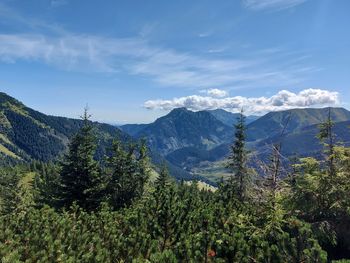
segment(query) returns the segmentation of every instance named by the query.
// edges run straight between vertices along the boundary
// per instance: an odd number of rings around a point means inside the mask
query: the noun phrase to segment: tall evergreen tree
[[[229,187],[234,188],[234,192],[236,192],[238,196],[239,200],[244,201],[247,196],[247,189],[250,179],[249,172],[247,166],[247,151],[245,146],[246,136],[245,132],[246,130],[245,121],[245,117],[243,113],[243,108],[237,119],[237,123],[234,125],[235,129],[235,138],[234,143],[231,147],[231,154],[229,158],[229,162],[228,167],[232,169],[233,174],[229,180]]]
[[[335,136],[333,131],[334,123],[332,120],[331,112],[331,108],[329,108],[328,111],[328,116],[325,122],[323,123],[319,126],[320,130],[318,136],[318,137],[321,141],[325,143],[325,145],[327,148],[326,152],[327,156],[328,168],[328,172],[331,178],[333,178],[336,176],[335,157],[335,150],[334,152],[335,146]]]
[[[175,207],[178,201],[176,193],[175,187],[170,180],[169,173],[167,167],[163,164],[160,171],[159,175],[155,183],[155,191],[153,195],[155,201],[154,212],[155,232],[159,239],[159,248],[162,253],[167,247],[172,245],[176,236],[175,232],[176,226],[176,211]]]
[[[67,207],[71,206],[75,202],[82,208],[89,210],[97,208],[99,204],[101,191],[103,187],[103,178],[99,164],[94,158],[95,152],[97,147],[95,131],[89,118],[91,117],[88,113],[86,108],[82,117],[84,122],[82,127],[78,133],[73,137],[69,145],[69,152],[65,155],[60,174],[61,183],[60,196],[62,206]]]

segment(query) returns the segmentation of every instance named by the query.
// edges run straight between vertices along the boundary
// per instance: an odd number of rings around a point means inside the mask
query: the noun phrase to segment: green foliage
[[[350,149],[342,146],[337,146],[332,128],[333,126],[329,110],[329,116],[325,123],[320,126],[320,131],[319,138],[327,143],[324,144],[326,157],[324,163],[313,158],[302,158],[299,163],[295,165],[295,171],[289,183],[289,191],[287,195],[286,202],[291,214],[296,215],[301,219],[311,224],[320,243],[329,253],[332,258],[346,257],[350,257],[350,239],[348,238],[350,234],[349,228],[350,224],[350,165]]]
[[[114,140],[112,148],[112,155],[107,158],[107,166],[106,170],[107,176],[107,182],[105,190],[105,196],[110,205],[115,208],[119,208],[130,205],[134,200],[140,198],[143,194],[145,185],[150,176],[151,169],[145,143],[141,142],[138,151],[136,146],[132,144],[128,145],[127,150],[123,149],[123,146],[119,140]]]
[[[250,172],[247,166],[247,152],[245,144],[246,138],[246,134],[245,117],[242,110],[237,119],[237,123],[234,125],[235,129],[235,139],[234,143],[231,147],[231,155],[229,156],[229,160],[228,167],[232,170],[233,174],[229,180],[230,187],[236,189],[231,189],[237,194],[239,201],[246,201],[248,193],[248,188],[251,181]]]
[[[63,206],[67,208],[71,206],[75,202],[81,207],[89,210],[97,208],[100,201],[104,178],[98,163],[94,158],[97,145],[96,141],[97,139],[92,126],[88,119],[89,117],[86,109],[83,117],[84,125],[80,130],[72,139],[69,146],[69,151],[65,156],[60,175],[60,198]]]

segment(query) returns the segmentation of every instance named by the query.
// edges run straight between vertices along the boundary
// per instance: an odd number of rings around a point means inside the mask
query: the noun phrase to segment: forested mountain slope
[[[271,112],[263,116],[257,120],[248,125],[247,130],[248,141],[253,141],[260,140],[275,136],[280,134],[284,126],[286,126],[286,132],[291,133],[300,132],[302,128],[324,122],[327,119],[328,115],[329,108],[324,108],[320,109],[314,108],[307,108],[303,109],[295,109],[283,111],[275,112]],[[331,117],[334,122],[340,122],[350,120],[350,112],[343,108],[331,108]]]
[[[146,137],[151,148],[156,149],[161,154],[166,155],[176,150],[186,147],[195,147],[199,149],[210,149],[230,139],[233,134],[233,130],[230,126],[226,125],[217,119],[211,114],[205,111],[196,112],[190,111],[184,108],[179,108],[172,111],[165,116],[158,119],[135,135],[139,138]]]
[[[78,119],[73,119],[46,115],[27,107],[17,100],[9,96],[4,93],[0,93],[0,149],[2,161],[6,160],[11,161],[20,160],[27,161],[35,159],[35,160],[48,161],[56,159],[65,151],[70,137],[74,134],[81,128],[83,121]],[[106,148],[110,143],[113,138],[117,137],[124,140],[130,137],[111,125],[94,122],[93,124],[98,135],[98,141],[97,158],[101,157],[106,152]]]

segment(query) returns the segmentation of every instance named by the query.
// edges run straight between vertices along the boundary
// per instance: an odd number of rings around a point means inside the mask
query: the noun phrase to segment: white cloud
[[[228,96],[228,92],[224,90],[220,90],[220,89],[215,88],[213,89],[205,90],[204,92],[208,95],[212,97],[214,97],[219,98],[226,97]]]
[[[299,5],[307,1],[308,0],[242,0],[244,6],[247,8],[254,10],[281,10],[291,8],[295,6]]]
[[[313,107],[334,105],[339,103],[339,96],[338,92],[318,89],[307,89],[297,93],[295,93],[285,90],[280,91],[276,94],[270,97],[251,97],[251,98],[239,96],[223,98],[215,98],[207,96],[201,96],[195,95],[167,100],[150,100],[145,102],[144,105],[147,109],[154,109],[171,110],[175,108],[182,107],[197,111],[200,110],[216,109],[221,108],[233,112],[237,112],[242,108],[249,114],[262,114],[271,111],[285,110],[295,108]]]

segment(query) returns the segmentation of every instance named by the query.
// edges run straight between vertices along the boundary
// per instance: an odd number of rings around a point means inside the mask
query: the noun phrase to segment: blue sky
[[[139,123],[150,122],[173,108],[184,106],[194,110],[221,108],[237,112],[242,106],[250,114],[261,114],[267,111],[301,107],[316,107],[332,105],[349,107],[350,87],[350,0],[238,0],[232,1],[194,0],[160,1],[72,0],[1,0],[0,5],[0,90],[12,95],[31,107],[48,114],[77,117],[87,103],[95,120],[113,123]]]

